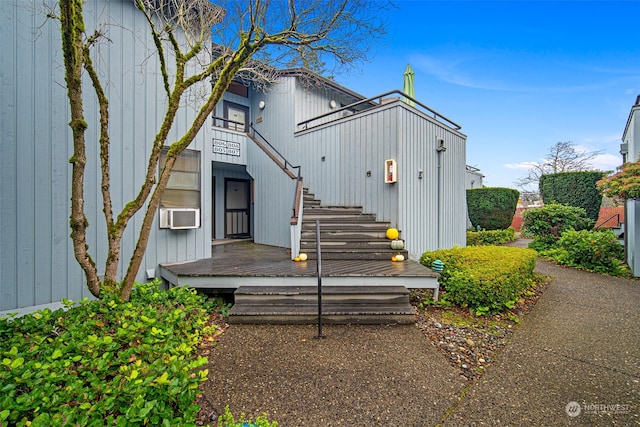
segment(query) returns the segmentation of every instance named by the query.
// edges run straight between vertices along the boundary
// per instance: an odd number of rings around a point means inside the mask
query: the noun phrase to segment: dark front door
[[[225,238],[235,238],[250,237],[250,180],[231,179],[229,178],[225,180]]]

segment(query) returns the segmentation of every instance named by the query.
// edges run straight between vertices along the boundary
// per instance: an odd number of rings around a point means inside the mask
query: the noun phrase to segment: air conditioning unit
[[[160,222],[160,228],[169,229],[189,229],[198,228],[200,225],[200,210],[193,208],[160,208],[159,216]]]

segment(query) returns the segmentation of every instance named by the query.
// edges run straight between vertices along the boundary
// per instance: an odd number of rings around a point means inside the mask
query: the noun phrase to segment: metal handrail
[[[460,130],[461,126],[452,120],[441,114],[412,97],[401,91],[401,90],[396,89],[391,91],[347,105],[338,109],[315,117],[298,123],[297,126],[299,127],[307,125],[312,122],[344,111],[352,110],[355,107],[365,104],[372,104],[372,108],[375,108],[384,105],[382,101],[383,98],[393,94],[397,94],[409,100],[414,102],[432,115],[434,119],[441,122],[445,120],[444,124],[456,130]],[[367,108],[366,109],[355,112],[357,113],[367,111],[371,108]],[[378,103],[374,103],[377,99]]]
[[[297,182],[293,200],[292,212],[290,224],[295,226],[298,222],[299,214],[298,209],[299,203],[302,193],[302,185],[301,166],[299,165],[295,166],[288,161],[266,138],[258,132],[253,125],[253,122],[249,126],[254,136],[258,136],[280,159],[284,165],[284,169],[297,169],[297,174],[295,178]]]
[[[600,228],[612,219],[617,217],[617,221],[618,227],[621,223],[620,219],[620,215],[621,214],[617,213],[615,214],[614,214],[605,220],[603,221],[598,225],[594,226],[595,231],[596,230]]]
[[[268,145],[273,152],[279,156],[283,163],[285,168],[298,169],[298,176],[300,175],[300,171],[301,165],[295,166],[288,161],[272,144],[263,136],[256,130],[252,123],[249,126],[253,134],[259,136],[262,141]]]
[[[216,127],[221,127],[217,125],[217,120],[222,121],[222,122],[227,124],[231,123],[239,125],[241,125],[243,129],[241,132],[244,132],[246,128],[246,123],[244,122],[240,122],[225,118],[222,117],[212,116],[212,118],[214,121],[213,125]],[[239,130],[233,129],[231,129],[223,126],[223,128],[230,130],[238,131]]]

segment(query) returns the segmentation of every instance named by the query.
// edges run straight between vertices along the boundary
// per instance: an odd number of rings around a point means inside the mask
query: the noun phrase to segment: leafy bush
[[[567,172],[552,174],[545,174],[540,177],[539,185],[540,193],[545,204],[556,203],[583,208],[588,218],[595,222],[598,218],[602,199],[602,195],[599,191],[596,184],[605,174],[599,171],[580,171],[578,172]]]
[[[225,408],[225,413],[218,418],[218,427],[277,427],[278,423],[274,421],[275,422],[269,422],[266,413],[256,418],[255,422],[245,419],[245,415],[243,412],[240,417],[240,418],[237,422],[233,415],[230,411],[228,404]]]
[[[127,425],[193,425],[200,407],[195,403],[199,384],[207,379],[208,370],[202,368],[208,359],[196,356],[196,348],[205,336],[216,331],[217,327],[208,324],[209,315],[204,307],[204,299],[189,288],[175,288],[161,292],[157,284],[136,284],[129,303],[120,303],[115,296],[107,295],[96,301],[83,300],[77,305],[67,301],[68,310],[45,310],[16,319],[0,319],[0,425],[62,426]]]
[[[508,228],[511,224],[516,210],[519,193],[517,190],[506,188],[477,188],[477,189],[467,189],[467,203],[469,219],[474,227],[489,230],[499,230]]]
[[[444,269],[440,276],[439,281],[446,291],[448,300],[462,307],[467,307],[477,314],[493,314],[513,307],[523,292],[534,284],[534,270],[537,254],[534,250],[497,246],[471,246],[463,248],[456,248],[423,253],[420,262],[424,265],[430,267],[437,258],[444,262]]]
[[[611,230],[603,231],[580,230],[582,231],[567,230],[557,242],[557,247],[544,252],[543,255],[552,259],[560,264],[583,269],[590,271],[615,275],[626,275],[628,271],[623,263],[624,253],[623,247],[617,240],[617,236]]]
[[[570,229],[578,230],[589,229],[593,226],[594,222],[586,216],[586,211],[582,208],[563,205],[556,203],[552,203],[542,207],[526,210],[523,215],[523,226],[526,234],[533,237],[533,241],[529,247],[536,250],[541,251],[554,247],[557,241],[564,232]]]
[[[515,231],[512,227],[510,227],[504,230],[483,230],[475,232],[476,231],[467,231],[466,238],[466,242],[468,246],[474,246],[497,245],[503,244],[516,240]]]

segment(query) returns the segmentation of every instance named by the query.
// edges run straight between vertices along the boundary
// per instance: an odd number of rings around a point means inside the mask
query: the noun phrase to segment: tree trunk
[[[97,270],[94,262],[88,253],[86,239],[86,231],[88,224],[84,211],[84,174],[86,161],[85,146],[85,132],[88,127],[84,117],[82,91],[83,49],[83,43],[84,23],[82,5],[82,0],[60,0],[62,41],[65,67],[65,77],[70,105],[71,119],[69,125],[72,129],[74,153],[70,161],[72,165],[71,202],[70,226],[72,230],[71,237],[73,244],[75,257],[85,274],[88,288],[93,296],[99,297],[101,288]]]

